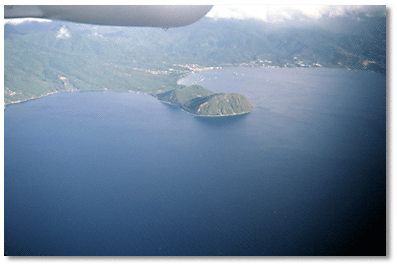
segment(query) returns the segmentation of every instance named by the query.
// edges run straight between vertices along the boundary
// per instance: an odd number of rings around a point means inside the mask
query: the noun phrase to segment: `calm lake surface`
[[[323,69],[226,68],[189,75],[180,84],[196,83],[216,92],[236,92],[246,95],[255,106],[253,112],[240,116],[216,118],[195,117],[177,107],[167,105],[146,94],[110,92],[59,93],[44,98],[10,106],[5,110],[4,199],[5,255],[140,255],[342,255],[379,216],[386,203],[386,79],[384,75],[367,72]]]

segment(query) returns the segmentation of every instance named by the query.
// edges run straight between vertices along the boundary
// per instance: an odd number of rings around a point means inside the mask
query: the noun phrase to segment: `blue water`
[[[255,106],[253,112],[241,116],[217,118],[199,118],[144,94],[109,92],[59,93],[44,98],[10,106],[5,111],[4,241],[6,255],[126,255],[130,256],[161,255],[244,255],[343,255],[378,218],[386,200],[386,80],[383,74],[356,71],[317,69],[228,68],[188,75],[181,83],[188,84],[197,83],[215,92],[237,92],[246,95]]]

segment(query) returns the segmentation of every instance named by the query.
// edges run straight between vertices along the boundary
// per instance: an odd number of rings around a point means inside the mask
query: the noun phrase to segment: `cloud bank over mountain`
[[[323,18],[338,17],[356,17],[365,16],[369,17],[376,16],[386,16],[386,6],[351,6],[317,5],[268,5],[270,6],[262,5],[232,5],[228,6],[224,5],[215,5],[207,15],[209,17],[216,19],[224,18],[245,19],[254,18],[273,23],[290,21],[293,20],[315,20]]]
[[[256,5],[215,5],[206,16],[216,20],[223,19],[235,19],[239,20],[254,19],[261,21],[275,29],[288,27],[293,28],[321,28],[332,32],[348,34],[352,34],[359,33],[368,29],[375,28],[384,28],[386,21],[386,5],[375,6],[349,5]]]

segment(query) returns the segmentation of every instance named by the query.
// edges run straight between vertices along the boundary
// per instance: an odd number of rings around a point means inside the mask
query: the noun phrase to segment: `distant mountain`
[[[45,32],[50,30],[55,26],[59,24],[62,24],[62,22],[58,21],[45,22],[41,22],[28,20],[27,21],[17,24],[13,24],[20,34],[24,34],[23,35],[32,33]],[[4,25],[13,25],[10,23],[8,23]]]
[[[19,35],[21,34],[15,27],[10,24],[5,24],[4,27],[4,37],[5,39],[8,38],[14,34],[19,34]]]
[[[6,104],[41,96],[57,91],[109,89],[123,91],[141,91],[147,93],[175,90],[179,87],[175,82],[185,74],[201,67],[216,66],[287,67],[331,67],[364,70],[386,73],[386,21],[384,17],[363,18],[351,27],[355,31],[347,30],[343,31],[321,25],[308,24],[303,27],[292,25],[282,27],[256,20],[211,19],[205,18],[189,26],[165,30],[157,28],[121,27],[100,26],[65,22],[30,22],[13,25],[5,24],[4,56],[5,100]],[[63,81],[67,79],[68,85]]]
[[[144,62],[146,57],[137,54],[153,54],[157,59],[179,64],[188,63],[194,63],[207,66],[249,63],[255,62],[256,65],[270,65],[282,67],[297,67],[319,65],[326,67],[338,67],[373,71],[385,73],[386,61],[386,17],[363,17],[355,20],[347,18],[331,18],[319,20],[318,23],[287,24],[280,26],[253,19],[249,20],[219,19],[205,18],[187,27],[173,28],[167,31],[157,28],[144,28],[97,26],[65,22],[30,22],[17,25],[13,28],[22,34],[27,34],[50,31],[57,27],[67,26],[75,32],[91,39],[96,38],[101,41],[111,41],[122,49],[126,48]],[[260,61],[266,61],[272,63],[260,63]]]

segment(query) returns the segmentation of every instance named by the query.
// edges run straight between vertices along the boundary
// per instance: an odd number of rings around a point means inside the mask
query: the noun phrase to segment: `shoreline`
[[[222,117],[237,116],[247,114],[251,112],[252,112],[252,110],[247,112],[237,113],[232,114],[210,115],[202,115],[193,113],[189,111],[188,111],[181,106],[165,101],[163,101],[157,98],[153,92],[144,92],[131,90],[123,91],[114,90],[110,90],[106,88],[102,88],[104,89],[92,90],[77,90],[79,89],[71,90],[55,91],[49,92],[46,94],[41,95],[37,97],[33,97],[23,100],[16,101],[8,103],[4,103],[4,111],[8,105],[23,103],[32,100],[43,98],[50,95],[57,93],[64,92],[97,92],[101,91],[102,92],[106,91],[121,92],[131,93],[131,92],[139,94],[144,94],[152,96],[162,103],[167,103],[165,104],[176,106],[183,110],[184,111],[196,117],[206,117],[211,118]],[[176,81],[177,85],[181,85],[180,82],[188,76],[195,73],[195,71],[191,71],[191,72],[185,74],[180,78]],[[207,69],[199,71],[199,72],[217,69],[219,68],[215,68],[213,69]]]
[[[28,102],[28,101],[40,99],[51,95],[53,94],[62,93],[67,93],[76,92],[80,93],[89,92],[104,92],[108,91],[117,92],[134,93],[139,94],[153,95],[149,92],[145,92],[129,90],[125,91],[118,90],[100,89],[92,89],[88,90],[72,90],[56,91],[50,92],[46,94],[41,95],[36,97],[32,97],[27,99],[9,102],[9,103],[4,102],[4,108],[5,110],[7,106],[17,104]]]
[[[4,109],[6,109],[6,106],[16,104],[24,103],[28,101],[40,99],[51,95],[56,93],[65,92],[75,92],[73,91],[52,91],[54,92],[50,92],[46,94],[38,96],[39,97],[33,97],[26,99],[22,100],[14,101],[8,103],[4,102]]]
[[[4,110],[9,105],[18,104],[33,100],[39,99],[56,93],[67,92],[87,92],[104,91],[127,92],[132,92],[140,94],[144,94],[154,96],[154,92],[145,92],[130,90],[125,91],[119,90],[110,90],[105,88],[101,89],[95,90],[97,89],[83,90],[68,90],[54,91],[35,97],[28,98],[26,99],[8,102],[8,103],[4,102]],[[188,77],[189,75],[201,72],[213,70],[218,68],[213,69],[209,69],[198,71],[191,71],[188,73],[186,73],[177,80],[176,83],[178,85],[183,85],[179,83],[184,79]],[[241,67],[246,68],[273,68],[271,67],[261,67],[241,66],[237,66],[232,65],[228,66],[224,66],[218,67],[221,68],[237,68]],[[292,68],[313,69],[325,69],[323,68],[330,69],[347,70],[349,69],[339,68],[319,67],[313,68],[307,67],[309,68],[296,67]],[[191,113],[192,115],[204,117],[223,117],[220,115],[213,116],[211,115],[199,115]],[[238,114],[222,115],[225,116],[232,116],[245,114],[250,112],[246,112],[244,113]],[[278,68],[292,69],[288,67],[280,67]],[[356,71],[362,71],[361,69]],[[186,111],[189,113],[191,112]],[[163,102],[166,103],[168,102]]]
[[[247,114],[252,112],[254,110],[251,110],[251,111],[239,113],[231,114],[214,115],[201,115],[195,114],[188,112],[189,113],[195,116],[196,117],[209,117],[213,118],[220,117],[224,117],[237,116]]]

